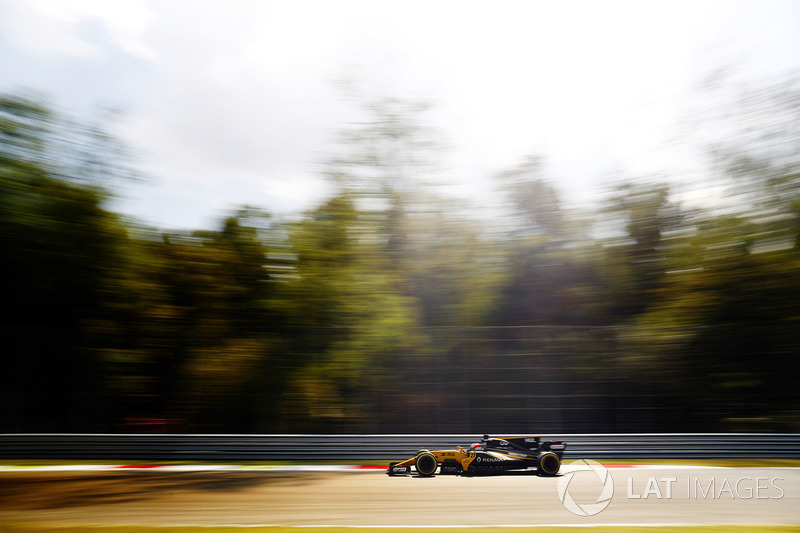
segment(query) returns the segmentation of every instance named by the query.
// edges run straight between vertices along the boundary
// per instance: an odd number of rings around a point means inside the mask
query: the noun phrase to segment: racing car
[[[466,448],[461,446],[446,450],[419,450],[415,456],[403,461],[390,463],[386,473],[391,476],[411,474],[413,466],[419,476],[432,476],[438,469],[441,474],[464,474],[468,475],[503,471],[536,469],[539,475],[551,476],[558,473],[566,444],[560,441],[543,441],[537,436],[524,436],[499,438],[484,435],[480,443],[473,444]]]

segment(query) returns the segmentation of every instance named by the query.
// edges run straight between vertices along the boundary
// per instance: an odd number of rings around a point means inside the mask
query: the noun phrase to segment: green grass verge
[[[595,528],[577,527],[532,527],[528,528],[510,527],[497,529],[505,533],[585,533],[589,530],[604,533],[622,532],[629,533],[787,533],[800,531],[800,525],[796,526],[703,526],[663,527],[659,526],[599,527]],[[187,526],[163,527],[117,526],[59,526],[37,525],[0,525],[0,533],[41,533],[45,532],[68,533],[83,533],[87,531],[99,533],[133,533],[138,532],[151,533],[242,533],[243,527],[197,527]],[[388,531],[395,533],[453,533],[453,528],[357,528],[335,527],[314,527],[310,528],[298,527],[266,526],[268,527],[247,527],[246,530],[264,533],[296,533],[303,531],[322,533],[346,533],[374,531],[384,533]],[[485,527],[477,526],[457,529],[468,533],[484,531]]]

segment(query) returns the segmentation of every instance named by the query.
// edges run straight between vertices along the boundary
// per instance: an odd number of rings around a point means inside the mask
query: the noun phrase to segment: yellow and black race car
[[[467,448],[460,446],[447,450],[432,450],[422,449],[413,457],[403,461],[390,463],[387,474],[391,476],[412,474],[412,466],[420,476],[430,476],[436,473],[438,468],[440,474],[476,474],[515,470],[536,469],[539,475],[551,476],[558,473],[566,444],[560,441],[543,441],[537,436],[522,436],[495,438],[484,435],[480,443],[473,444]]]

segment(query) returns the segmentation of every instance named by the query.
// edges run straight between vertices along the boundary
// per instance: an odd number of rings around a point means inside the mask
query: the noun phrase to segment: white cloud
[[[568,195],[579,198],[613,168],[646,175],[671,164],[661,147],[697,79],[728,54],[751,52],[748,61],[768,60],[771,65],[797,63],[798,18],[788,16],[796,10],[790,2],[720,1],[703,2],[577,1],[558,2],[500,1],[494,3],[458,1],[212,1],[172,0],[160,3],[137,0],[35,0],[4,3],[5,29],[19,45],[39,56],[69,55],[92,60],[106,53],[109,44],[86,37],[86,23],[102,26],[111,45],[147,62],[148,68],[114,65],[107,75],[149,79],[153,89],[130,103],[136,113],[125,124],[123,136],[146,156],[145,164],[160,184],[125,208],[145,215],[158,194],[187,199],[153,215],[163,224],[193,226],[200,208],[245,203],[306,208],[326,192],[313,174],[338,123],[353,118],[330,81],[354,72],[367,94],[391,93],[432,99],[436,106],[432,115],[455,149],[451,166],[464,191],[484,191],[487,187],[475,184],[531,152],[545,152]]]
[[[77,19],[52,16],[40,5],[34,3],[12,2],[5,2],[2,6],[2,28],[7,37],[19,46],[41,57],[58,54],[62,54],[85,57],[95,57],[102,53],[99,49],[81,38],[77,34]]]
[[[132,55],[150,60],[155,59],[153,50],[146,46],[142,40],[154,16],[144,0],[116,0],[112,1],[96,0],[29,0],[24,2],[5,1],[4,6],[7,15],[5,27],[12,39],[21,46],[39,55],[71,55],[91,58],[101,56],[104,52],[99,45],[91,42],[82,34],[82,24],[87,21],[99,23],[105,27],[117,45]]]

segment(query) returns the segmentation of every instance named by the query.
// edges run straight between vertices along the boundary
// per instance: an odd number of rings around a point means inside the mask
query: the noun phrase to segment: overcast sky
[[[347,77],[356,79],[364,93],[426,99],[435,105],[429,117],[448,143],[445,178],[459,185],[453,190],[478,205],[491,185],[490,177],[533,152],[547,156],[550,175],[566,200],[579,203],[595,195],[610,174],[641,175],[677,171],[675,155],[665,148],[702,79],[720,66],[734,65],[747,77],[758,78],[800,67],[800,1],[483,1],[298,1],[0,0],[0,91],[34,89],[71,115],[88,116],[99,106],[112,106],[126,113],[113,130],[136,151],[138,163],[150,180],[123,190],[113,208],[165,228],[213,228],[225,211],[246,202],[282,214],[311,207],[331,192],[318,173],[338,126],[354,117],[351,103],[344,101],[334,81]]]

